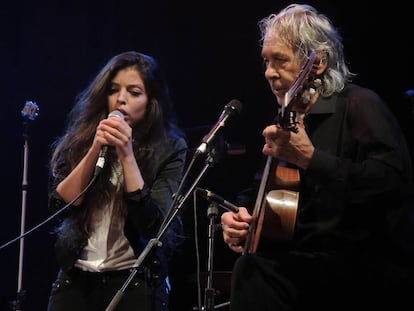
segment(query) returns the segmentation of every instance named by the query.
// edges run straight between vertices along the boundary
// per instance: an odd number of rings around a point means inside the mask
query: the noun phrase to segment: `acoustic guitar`
[[[254,209],[252,214],[253,220],[250,225],[249,232],[244,247],[243,253],[255,253],[262,238],[274,241],[291,239],[294,230],[299,199],[299,192],[300,176],[298,168],[292,164],[268,156],[266,162],[262,176]],[[296,131],[296,127],[298,123],[296,113],[292,110],[295,100],[303,100],[302,95],[306,85],[311,82],[316,56],[316,52],[313,51],[308,58],[295,82],[285,95],[284,102],[279,108],[278,118],[276,123],[285,130]]]

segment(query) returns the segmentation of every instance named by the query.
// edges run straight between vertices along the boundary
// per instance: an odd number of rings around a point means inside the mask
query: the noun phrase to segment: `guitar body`
[[[273,241],[290,240],[294,234],[299,196],[300,173],[298,168],[293,165],[268,156],[266,164],[263,173],[254,209],[252,214],[253,220],[250,225],[249,232],[244,245],[244,253],[254,253],[258,250],[259,242],[263,239]],[[313,50],[298,77],[290,89],[285,95],[285,101],[281,106],[277,124],[281,129],[289,131],[296,131],[298,122],[296,114],[292,108],[295,99],[300,101],[303,106],[303,99],[299,98],[302,93],[304,86],[309,79],[309,75],[314,67],[314,63],[316,59],[316,54]]]
[[[289,240],[293,237],[299,199],[299,189],[300,179],[299,170],[288,163],[277,161],[279,160],[268,157],[265,170],[269,169],[269,174],[263,189],[263,195],[256,201],[256,205],[253,214],[253,218],[248,237],[245,244],[244,252],[251,253],[256,253],[260,240],[263,239],[274,241],[281,240]]]
[[[299,171],[297,168],[289,166],[288,163],[283,163],[279,162],[273,164],[274,168],[274,175],[269,186],[270,186],[264,201],[264,208],[261,237],[262,237],[272,240],[289,240],[293,235],[295,224],[299,199],[299,186],[300,180]]]

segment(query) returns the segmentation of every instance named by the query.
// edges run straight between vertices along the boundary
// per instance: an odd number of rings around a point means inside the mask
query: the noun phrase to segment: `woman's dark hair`
[[[148,101],[145,117],[133,127],[132,134],[134,153],[138,162],[147,164],[140,168],[145,181],[150,185],[155,175],[155,166],[164,142],[169,136],[178,137],[184,137],[183,132],[179,129],[173,109],[168,87],[164,76],[157,62],[153,57],[133,51],[128,51],[112,57],[91,82],[76,98],[74,105],[67,118],[65,133],[52,144],[52,154],[50,163],[51,173],[50,189],[55,189],[56,185],[69,174],[85,155],[93,141],[97,125],[100,121],[108,116],[108,96],[113,79],[119,71],[128,68],[133,68],[138,72],[143,80],[148,97]],[[108,165],[105,166],[85,198],[83,204],[87,206],[89,201],[95,206],[99,206],[101,202],[107,202],[111,197],[123,195],[111,183],[98,181],[102,179],[108,181],[115,164],[115,155],[113,151],[108,153]],[[85,211],[84,215],[78,215],[79,225],[86,230],[89,215]],[[118,210],[125,211],[126,206],[117,206]]]

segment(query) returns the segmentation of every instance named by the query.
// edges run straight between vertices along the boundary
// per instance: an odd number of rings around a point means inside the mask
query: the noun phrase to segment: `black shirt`
[[[381,250],[390,238],[390,234],[401,211],[405,197],[411,189],[411,159],[404,136],[393,114],[379,96],[371,90],[350,84],[342,91],[329,97],[320,97],[305,118],[306,130],[316,150],[308,168],[300,171],[299,201],[293,238],[287,241],[278,241],[278,247],[272,247],[272,251],[279,252],[287,248],[296,252],[315,253],[336,253],[347,254],[364,249],[363,253]],[[250,191],[250,202],[246,202],[244,197],[239,197],[238,203],[247,206],[253,206],[252,196]],[[259,242],[266,246],[267,241]],[[253,193],[257,195],[257,189]]]

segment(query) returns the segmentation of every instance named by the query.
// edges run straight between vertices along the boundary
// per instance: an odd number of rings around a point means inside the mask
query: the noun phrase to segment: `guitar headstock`
[[[315,51],[312,51],[302,69],[291,88],[285,93],[284,103],[282,103],[279,115],[279,125],[283,128],[290,130],[294,130],[296,127],[296,114],[293,108],[296,107],[305,108],[310,101],[312,97],[316,92],[316,90],[322,83],[320,79],[315,79],[317,67],[316,63],[317,61],[317,55]]]

